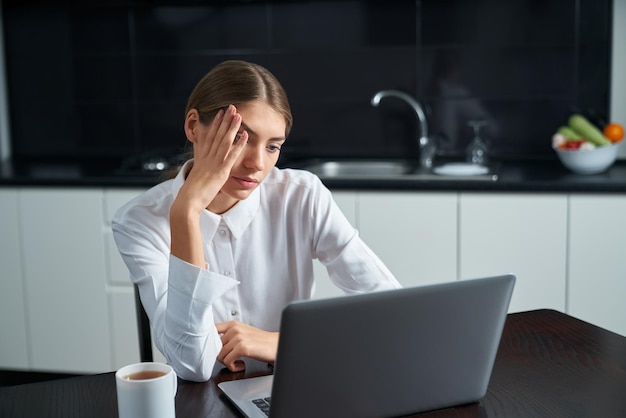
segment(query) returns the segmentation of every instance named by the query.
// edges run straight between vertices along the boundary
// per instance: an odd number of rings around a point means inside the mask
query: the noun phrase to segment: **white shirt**
[[[209,380],[222,344],[214,324],[235,319],[267,331],[279,331],[281,310],[291,301],[311,298],[314,281],[312,260],[317,258],[325,265],[334,284],[348,294],[367,292],[401,287],[393,275],[362,240],[335,203],[330,192],[317,177],[307,171],[274,168],[251,195],[220,216],[206,210],[202,213],[200,223],[207,269],[198,268],[170,254],[170,235],[169,210],[184,181],[185,166],[175,178],[159,184],[127,203],[116,212],[112,224],[116,244],[129,270],[132,282],[138,285],[143,305],[150,319],[154,342],[181,378],[196,381]]]

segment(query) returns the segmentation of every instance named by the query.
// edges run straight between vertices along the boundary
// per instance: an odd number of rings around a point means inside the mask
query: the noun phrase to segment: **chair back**
[[[141,362],[152,362],[153,358],[151,332],[149,319],[141,302],[141,301],[137,285],[134,285],[134,290],[136,311],[139,341],[140,359]]]

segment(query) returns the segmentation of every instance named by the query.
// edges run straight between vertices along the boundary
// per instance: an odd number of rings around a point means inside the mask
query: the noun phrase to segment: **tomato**
[[[606,137],[613,142],[617,142],[621,140],[624,136],[624,127],[617,123],[609,123],[604,128],[603,132]]]
[[[582,140],[573,140],[567,141],[562,144],[560,148],[562,149],[569,150],[578,150],[585,141],[585,140],[580,139]]]

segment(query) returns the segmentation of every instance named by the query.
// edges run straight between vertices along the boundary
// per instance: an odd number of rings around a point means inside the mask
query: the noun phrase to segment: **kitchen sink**
[[[320,177],[382,177],[406,175],[414,169],[408,163],[392,161],[326,161],[304,166],[305,169],[312,172]]]
[[[449,180],[473,180],[496,181],[498,177],[496,172],[491,166],[487,172],[476,174],[468,174],[464,175],[450,174],[437,174],[440,170],[423,169],[414,164],[404,161],[366,160],[334,160],[332,161],[317,161],[304,164],[302,168],[315,174],[322,179],[342,179],[365,180],[371,179],[404,180],[433,180],[442,181]]]

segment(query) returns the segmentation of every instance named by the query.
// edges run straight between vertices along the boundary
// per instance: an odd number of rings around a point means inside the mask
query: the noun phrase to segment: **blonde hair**
[[[228,60],[217,65],[200,80],[192,91],[188,100],[185,112],[185,117],[191,109],[196,109],[200,116],[200,121],[204,124],[209,124],[220,109],[224,109],[231,104],[236,106],[252,101],[260,100],[266,102],[277,112],[284,117],[286,125],[285,136],[289,135],[293,122],[292,115],[286,93],[276,77],[267,69],[257,64],[239,60]]]

